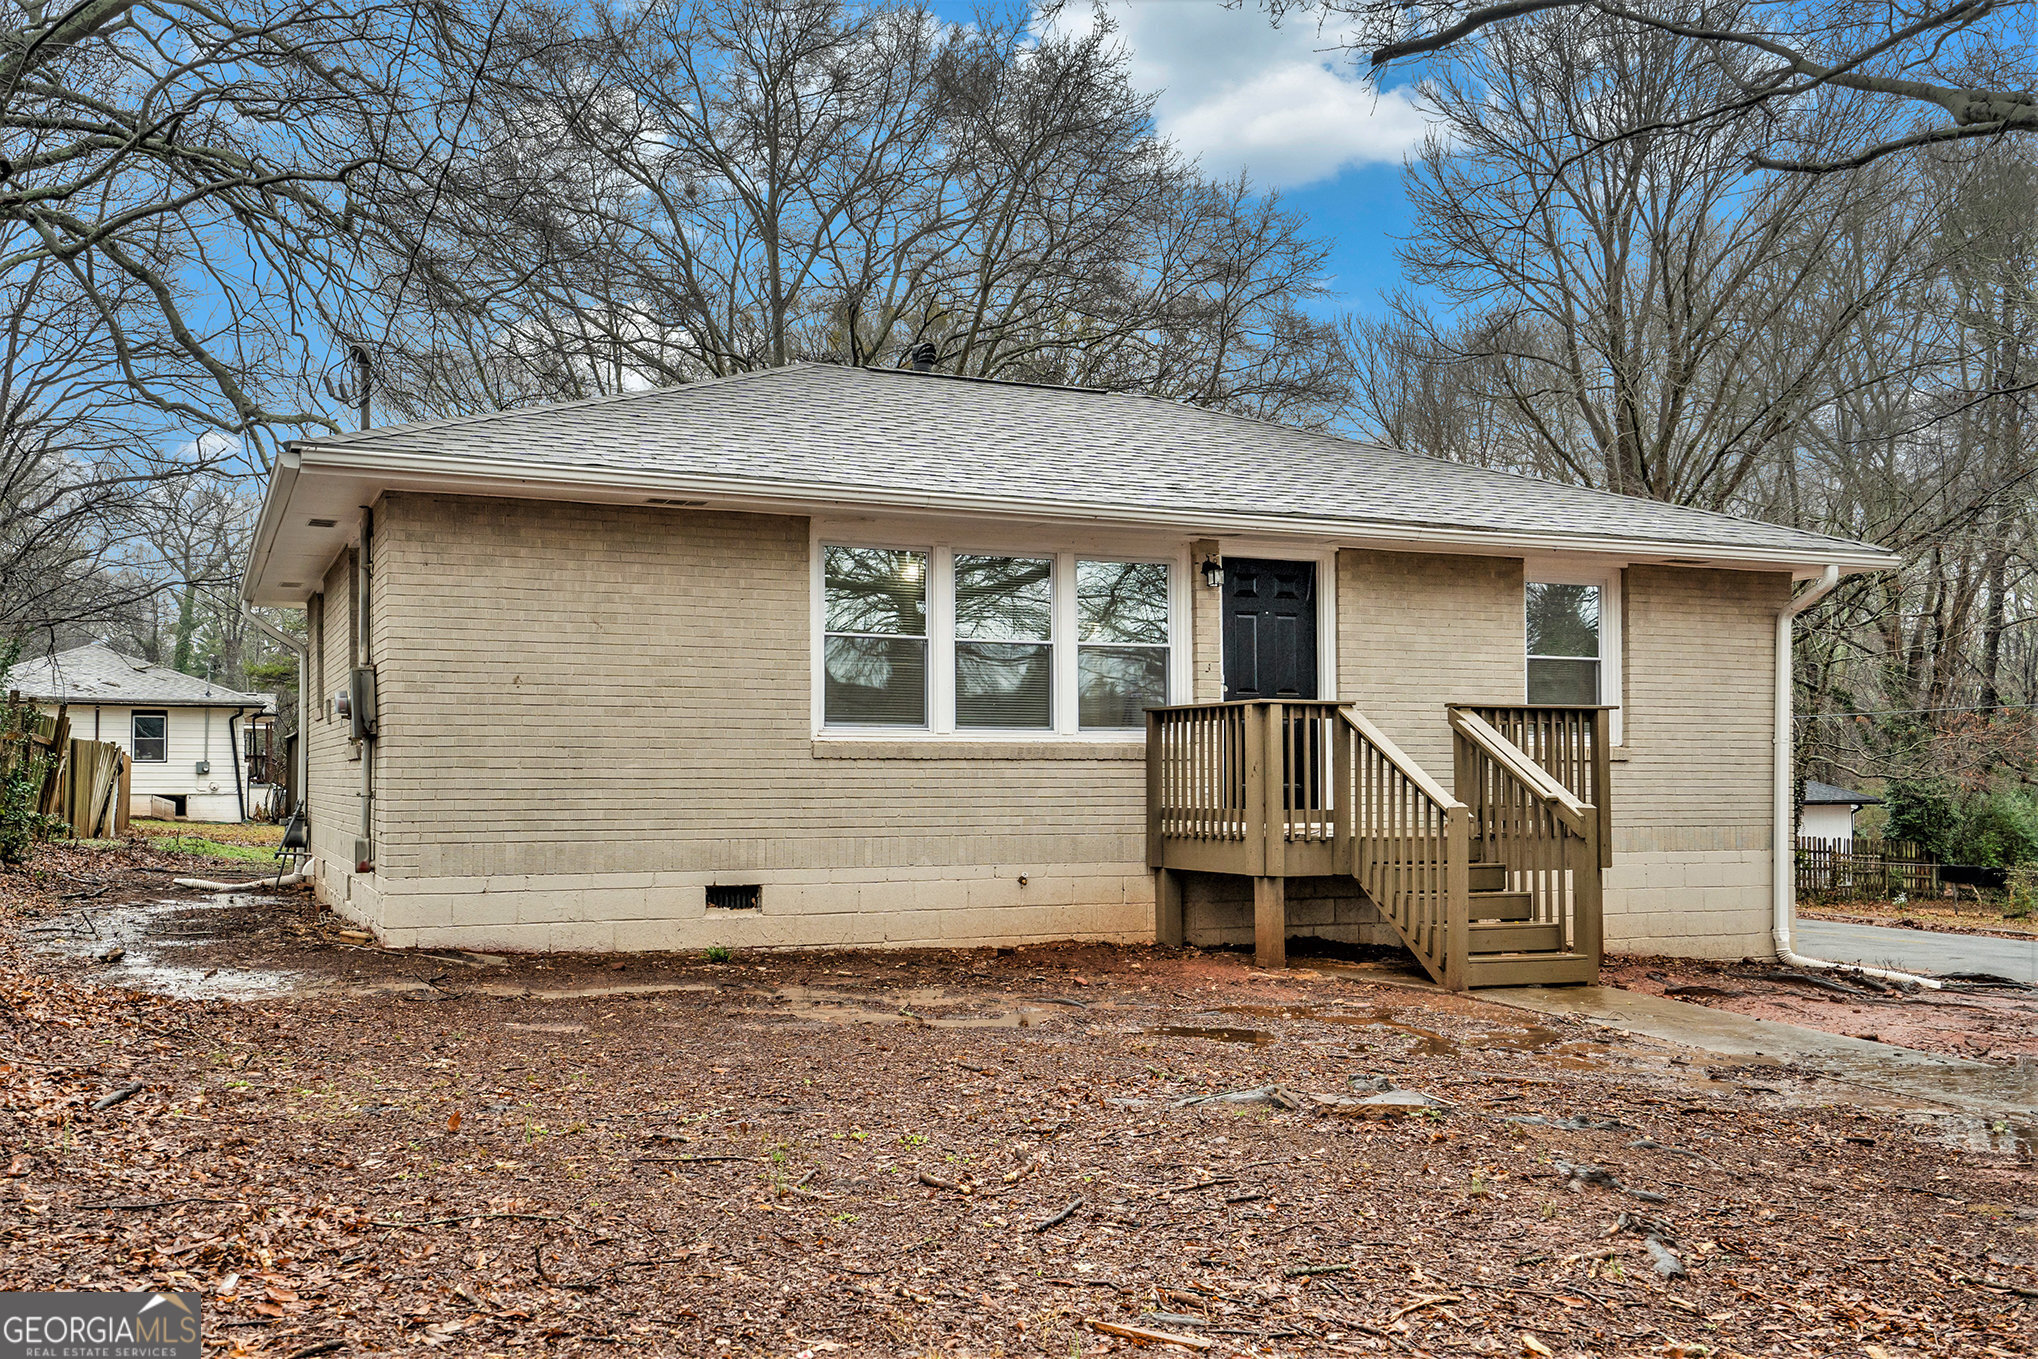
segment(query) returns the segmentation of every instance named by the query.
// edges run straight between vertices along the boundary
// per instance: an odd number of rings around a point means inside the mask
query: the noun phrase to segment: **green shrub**
[[[726,963],[732,960],[732,951],[725,946],[715,945],[704,949],[704,957],[707,962],[714,963]]]
[[[2038,811],[2027,796],[2014,791],[1999,791],[1975,796],[1964,806],[1953,848],[1958,862],[2008,868],[2038,859]]]
[[[2013,918],[2028,917],[2038,910],[2038,863],[2024,863],[2008,870],[2004,910],[2005,916]]]
[[[1891,779],[1884,790],[1886,819],[1885,838],[1891,841],[1912,842],[1941,862],[1954,861],[1953,850],[1962,820],[1959,793],[1951,784],[1939,779]]]

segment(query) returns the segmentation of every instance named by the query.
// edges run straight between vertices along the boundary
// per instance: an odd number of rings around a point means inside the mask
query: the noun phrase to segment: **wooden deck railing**
[[[1528,894],[1530,922],[1558,925],[1567,950],[1599,963],[1603,942],[1601,886],[1601,819],[1598,808],[1586,802],[1474,709],[1456,706],[1449,714],[1454,736],[1455,792],[1469,808],[1474,859],[1504,866],[1507,890]]]
[[[1329,766],[1338,705],[1330,702],[1238,702],[1156,708],[1148,710],[1149,856],[1154,865],[1271,877],[1335,873],[1336,827],[1329,801],[1333,780]]]
[[[1601,943],[1600,812],[1473,708],[1452,708],[1456,787],[1447,791],[1357,709],[1323,701],[1257,701],[1163,707],[1148,711],[1148,860],[1153,868],[1243,875],[1255,879],[1255,927],[1263,960],[1281,957],[1281,878],[1340,875],[1354,877],[1428,972],[1448,988],[1533,976],[1533,965],[1499,956],[1527,945],[1497,943],[1475,958],[1473,912],[1490,894],[1472,897],[1472,864],[1496,864],[1504,871],[1504,891],[1528,897],[1527,924],[1559,927],[1540,947],[1591,959],[1595,976]],[[1591,710],[1549,710],[1526,728],[1546,758],[1564,757],[1574,778],[1600,790],[1606,787]],[[1180,941],[1179,885],[1163,872],[1160,889],[1176,896],[1157,911],[1157,936]]]
[[[1468,944],[1469,820],[1465,808],[1370,722],[1351,708],[1326,701],[1254,701],[1156,708],[1148,711],[1149,859],[1151,866],[1276,878],[1341,874],[1356,877],[1432,975],[1445,985],[1462,989]]]
[[[1600,868],[1611,867],[1611,707],[1591,706],[1451,704],[1449,711],[1473,713],[1525,754],[1580,801],[1597,808],[1600,824],[1599,844]]]

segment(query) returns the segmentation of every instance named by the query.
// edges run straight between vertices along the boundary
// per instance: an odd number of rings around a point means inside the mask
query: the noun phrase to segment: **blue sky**
[[[1331,240],[1335,295],[1321,310],[1377,312],[1382,294],[1402,284],[1394,247],[1407,228],[1408,206],[1401,185],[1401,162],[1423,134],[1423,122],[1401,88],[1376,91],[1358,79],[1354,61],[1305,14],[1291,14],[1278,30],[1253,0],[1233,9],[1213,0],[1109,0],[1107,8],[1130,55],[1130,73],[1136,87],[1157,96],[1156,114],[1161,130],[1218,177],[1246,169],[1258,185],[1279,189],[1285,202],[1308,216],[1312,233]],[[967,0],[935,0],[934,9],[945,18],[967,22],[975,7]],[[1088,25],[1090,0],[1068,0],[1060,24]]]

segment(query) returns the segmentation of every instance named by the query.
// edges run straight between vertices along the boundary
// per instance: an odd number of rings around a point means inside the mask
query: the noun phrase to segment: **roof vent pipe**
[[[918,372],[934,372],[938,356],[938,348],[933,342],[923,341],[914,345],[908,353],[912,370]]]

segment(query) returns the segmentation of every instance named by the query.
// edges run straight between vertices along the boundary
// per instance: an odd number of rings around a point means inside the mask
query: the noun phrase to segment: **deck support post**
[[[1285,945],[1286,927],[1285,878],[1261,876],[1253,878],[1254,890],[1255,963],[1259,968],[1280,969],[1286,967]]]
[[[1185,944],[1185,916],[1181,882],[1177,871],[1162,867],[1154,870],[1155,909],[1155,943],[1161,947],[1180,948]]]

